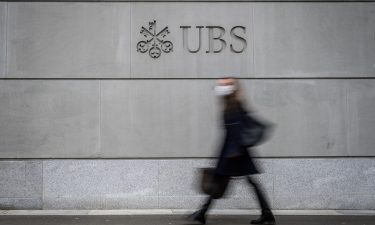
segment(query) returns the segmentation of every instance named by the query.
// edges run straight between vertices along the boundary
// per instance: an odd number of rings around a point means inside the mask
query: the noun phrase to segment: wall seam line
[[[129,45],[130,57],[130,63],[129,67],[130,69],[130,73],[129,75],[131,80],[132,78],[132,56],[133,56],[131,48],[132,42],[132,14],[133,3],[131,2],[130,1],[129,6],[130,22],[130,41]]]
[[[102,86],[101,88],[102,84],[102,82],[103,81],[99,80],[99,127],[98,136],[99,134],[98,146],[99,150],[98,155],[101,155],[102,151],[102,131],[101,133],[102,127]]]
[[[44,162],[46,161],[42,160],[41,159],[42,165],[42,172],[41,170],[42,174],[41,173],[42,177],[42,183],[41,198],[41,209],[45,209],[44,204],[45,204],[44,199],[44,185],[45,187],[44,183],[45,185],[44,180]]]
[[[255,39],[256,35],[255,34],[256,30],[255,15],[255,4],[252,4],[252,19],[253,29],[252,36],[253,34],[252,47],[253,63],[253,74],[255,75],[257,74],[256,67],[255,50]]]

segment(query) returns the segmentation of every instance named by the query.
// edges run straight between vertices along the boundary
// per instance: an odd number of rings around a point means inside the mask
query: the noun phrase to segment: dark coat
[[[230,112],[225,112],[223,116],[224,125],[225,129],[225,136],[224,141],[222,145],[219,158],[216,169],[216,173],[220,175],[233,176],[243,176],[248,175],[255,174],[259,173],[251,157],[249,152],[246,148],[241,146],[240,140],[241,122],[242,118],[246,113],[242,106],[237,107],[239,108],[233,110]]]

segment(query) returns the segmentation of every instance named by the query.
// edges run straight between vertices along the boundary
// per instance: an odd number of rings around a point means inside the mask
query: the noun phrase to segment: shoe
[[[252,219],[251,224],[259,224],[270,225],[274,225],[275,223],[275,219],[271,211],[267,210],[263,210],[265,211],[262,211],[262,215],[257,220],[253,220]]]
[[[195,212],[189,216],[188,217],[189,221],[190,220],[196,221],[202,224],[206,224],[206,219],[205,212],[203,210],[199,210]]]

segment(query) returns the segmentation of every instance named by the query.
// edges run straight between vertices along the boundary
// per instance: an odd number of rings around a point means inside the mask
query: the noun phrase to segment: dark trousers
[[[270,207],[264,194],[261,189],[259,184],[253,180],[250,176],[247,176],[247,180],[250,185],[254,190],[256,194],[259,204],[263,212],[265,210],[270,210]],[[208,210],[212,202],[213,198],[212,196],[209,196],[206,201],[204,205],[202,207],[202,213],[205,214]]]

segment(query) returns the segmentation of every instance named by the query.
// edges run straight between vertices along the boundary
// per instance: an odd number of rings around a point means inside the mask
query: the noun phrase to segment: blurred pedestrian
[[[275,224],[275,219],[271,210],[268,202],[260,186],[250,175],[258,174],[259,172],[254,163],[247,148],[241,144],[241,125],[243,116],[248,114],[247,113],[240,97],[240,87],[238,81],[234,78],[223,78],[218,80],[215,92],[221,99],[223,104],[223,119],[225,130],[225,135],[224,142],[221,148],[218,162],[214,171],[216,177],[233,177],[246,176],[248,182],[255,192],[262,211],[260,218],[251,221],[252,224]],[[216,198],[210,194],[201,209],[192,214],[189,218],[204,224],[206,223],[206,214],[212,202]]]

